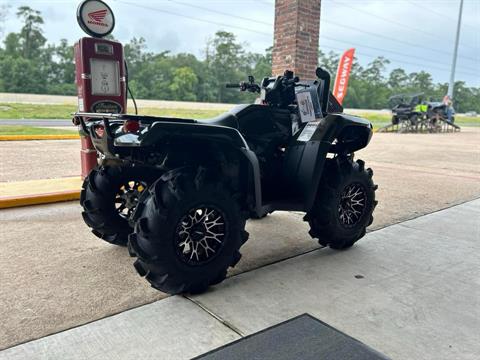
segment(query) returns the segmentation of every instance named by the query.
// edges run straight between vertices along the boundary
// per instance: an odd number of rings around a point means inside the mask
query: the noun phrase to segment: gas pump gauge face
[[[92,76],[92,95],[100,95],[117,96],[120,94],[119,73],[119,63],[116,61],[93,58],[90,61],[91,72]]]

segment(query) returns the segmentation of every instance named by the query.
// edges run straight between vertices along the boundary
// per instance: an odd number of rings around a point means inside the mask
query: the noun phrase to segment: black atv
[[[372,126],[369,121],[342,113],[343,109],[329,92],[330,75],[319,67],[316,72],[318,80],[301,82],[288,71],[282,76],[265,78],[259,86],[253,80],[228,86],[261,93],[261,104],[240,105],[212,120],[181,119],[117,114],[76,113],[82,132],[89,134],[100,156],[99,165],[85,180],[81,198],[84,219],[96,235],[111,243],[127,246],[131,255],[137,257],[134,265],[139,274],[147,279],[154,288],[168,293],[201,292],[225,279],[228,268],[236,265],[241,257],[240,248],[249,238],[244,226],[249,217],[261,217],[276,210],[292,210],[306,212],[304,219],[310,224],[310,235],[322,245],[337,249],[347,249],[365,235],[366,227],[373,222],[372,214],[376,204],[372,169],[366,169],[363,160],[353,161],[354,152],[367,146],[372,136]]]
[[[423,106],[423,93],[417,93],[408,95],[404,94],[394,95],[388,99],[389,103],[392,113],[392,125],[401,125],[405,127],[413,127],[417,126],[420,121],[425,117],[425,106]]]

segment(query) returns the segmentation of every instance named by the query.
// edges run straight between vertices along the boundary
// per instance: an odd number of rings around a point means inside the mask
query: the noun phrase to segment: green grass
[[[162,116],[169,117],[182,118],[186,118],[205,119],[214,117],[226,112],[221,110],[206,110],[184,109],[170,109],[148,108],[143,108],[139,110],[139,115]]]
[[[371,121],[375,129],[387,125],[391,123],[391,115],[387,113],[386,114],[372,113],[356,113],[352,109],[351,113],[367,119]],[[455,124],[460,126],[473,127],[480,127],[480,117],[455,116]]]
[[[77,109],[72,105],[42,105],[34,104],[12,103],[0,103],[0,119],[70,119],[72,115],[69,115]]]
[[[71,114],[77,110],[75,105],[51,105],[12,103],[0,103],[0,119],[71,119]],[[160,116],[186,118],[196,118],[203,119],[216,116],[222,113],[224,111],[214,110],[177,109],[143,108],[138,111],[140,115]]]
[[[460,126],[468,126],[479,127],[480,125],[480,117],[475,117],[459,116],[455,116],[455,124],[459,125]]]
[[[12,103],[0,103],[0,119],[71,119],[71,113],[76,111],[75,105],[46,105],[34,104]],[[138,112],[142,115],[159,116],[185,118],[193,118],[204,119],[217,116],[223,112],[222,110],[206,110],[184,109],[143,108]],[[370,113],[358,113],[358,115],[371,121],[376,128],[389,124],[391,120],[391,115],[387,113]],[[472,118],[474,117],[456,116],[456,124],[463,126],[480,126],[480,117]],[[355,110],[351,110],[351,114],[356,114]]]
[[[0,135],[55,135],[74,134],[78,134],[78,131],[74,130],[67,130],[46,128],[42,128],[30,126],[16,125],[0,125]]]
[[[76,111],[75,105],[46,105],[34,104],[12,103],[0,103],[0,119],[71,119],[71,113]],[[141,115],[159,116],[185,118],[193,118],[204,119],[214,117],[222,113],[224,111],[214,110],[176,109],[143,108],[139,111]],[[17,125],[0,125],[0,135],[47,135],[70,134],[78,133],[72,125],[72,130],[51,129],[51,128],[29,126]]]
[[[356,113],[352,110],[350,113],[369,120],[372,124],[375,130],[388,124],[391,122],[391,116],[390,114],[368,113]]]

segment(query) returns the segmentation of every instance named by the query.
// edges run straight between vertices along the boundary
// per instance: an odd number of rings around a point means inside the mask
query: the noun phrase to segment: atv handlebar
[[[246,91],[255,93],[256,92],[260,93],[260,87],[259,85],[255,83],[255,81],[254,77],[250,75],[249,77],[248,75],[248,81],[243,81],[237,84],[232,83],[228,83],[226,84],[226,88],[239,88],[241,92],[242,91]]]
[[[296,83],[300,81],[299,77],[296,77],[292,78],[284,78],[283,80],[283,84],[288,86],[289,85],[296,85]]]
[[[230,83],[226,84],[226,88],[239,88],[240,91],[256,92],[260,92],[260,87],[258,84],[246,82],[241,82],[237,84]]]

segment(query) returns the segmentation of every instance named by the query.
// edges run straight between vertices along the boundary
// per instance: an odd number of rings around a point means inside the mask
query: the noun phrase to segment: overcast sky
[[[359,0],[322,0],[320,35],[320,48],[325,51],[338,51],[352,47],[356,48],[358,60],[363,66],[380,54],[393,61],[389,68],[401,67],[409,72],[425,70],[432,74],[435,82],[448,82],[460,0],[387,0],[381,1]],[[144,37],[150,51],[190,52],[202,58],[206,40],[220,29],[233,32],[241,42],[247,43],[250,51],[261,52],[273,43],[274,0],[107,0],[116,17],[116,26],[113,35],[123,43],[134,37]],[[19,30],[20,25],[15,16],[15,9],[19,6],[26,5],[41,11],[45,21],[44,32],[49,42],[57,43],[63,37],[72,42],[85,35],[76,23],[76,7],[80,1],[64,0],[48,0],[12,1],[0,0],[0,4],[11,4],[10,13],[6,20],[2,41],[6,33]],[[465,0],[464,6],[456,80],[465,80],[470,86],[480,86],[480,0]]]

